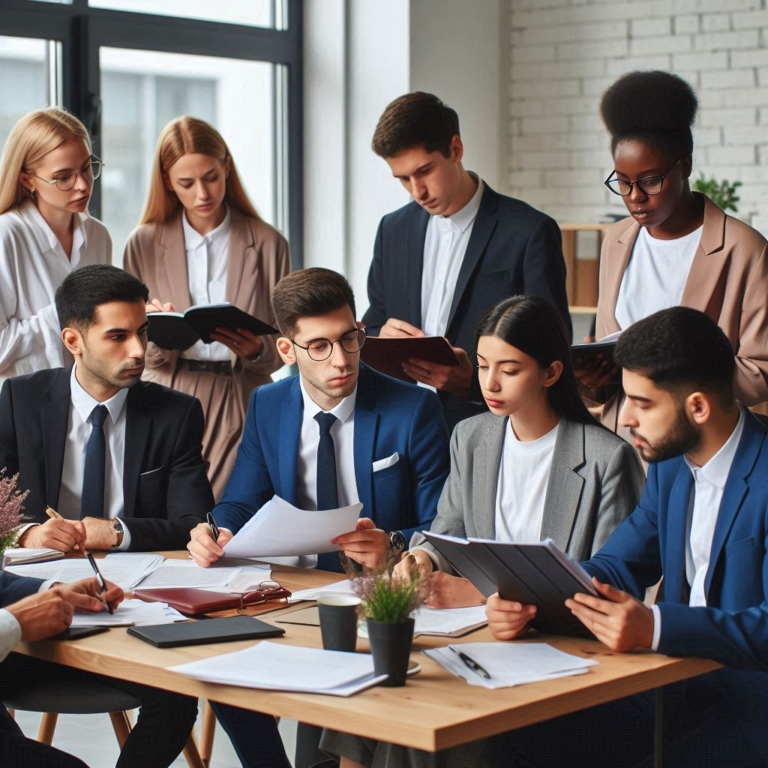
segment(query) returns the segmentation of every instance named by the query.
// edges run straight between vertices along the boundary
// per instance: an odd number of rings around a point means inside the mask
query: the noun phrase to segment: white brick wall
[[[609,212],[624,213],[623,202],[603,188],[602,181],[612,169],[609,140],[598,114],[600,95],[618,76],[634,69],[662,68],[681,74],[693,85],[700,99],[700,114],[695,130],[694,172],[742,182],[740,215],[762,230],[768,229],[768,0],[509,0],[511,40],[509,84],[509,192],[538,206],[562,222],[595,222]]]

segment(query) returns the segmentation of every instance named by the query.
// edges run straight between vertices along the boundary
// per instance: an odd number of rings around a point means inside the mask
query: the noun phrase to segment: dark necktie
[[[317,498],[317,510],[335,509],[339,507],[336,467],[335,445],[330,430],[337,419],[333,414],[320,412],[314,417],[318,422],[320,430],[317,458],[317,480],[316,484]],[[341,571],[338,551],[318,555],[317,567],[321,570]]]
[[[80,518],[91,517],[104,517],[105,477],[105,438],[103,428],[104,423],[109,412],[105,405],[97,405],[91,413],[92,430],[85,450],[85,463],[81,496],[81,507]]]

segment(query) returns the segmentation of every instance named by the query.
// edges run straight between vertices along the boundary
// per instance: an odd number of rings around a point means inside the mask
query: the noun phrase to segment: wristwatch
[[[111,521],[112,523],[112,531],[116,534],[117,538],[116,543],[110,547],[114,550],[119,548],[123,541],[124,535],[124,528],[119,518],[115,518]]]
[[[404,551],[407,547],[407,543],[405,538],[403,534],[399,531],[393,531],[389,533],[390,545],[393,550],[400,552]]]

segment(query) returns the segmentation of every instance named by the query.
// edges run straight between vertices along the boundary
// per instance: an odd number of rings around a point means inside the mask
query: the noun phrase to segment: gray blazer
[[[541,534],[542,540],[549,538],[576,560],[585,560],[602,547],[616,527],[633,511],[639,500],[645,479],[641,462],[631,445],[601,426],[583,424],[562,418],[558,431],[546,494]],[[486,413],[464,420],[457,425],[451,438],[451,470],[438,503],[438,513],[430,528],[432,532],[464,537],[496,539],[495,518],[497,482],[508,418]],[[438,562],[440,570],[451,572],[451,566],[429,544],[419,532],[411,539],[411,548],[420,547],[428,550]]]

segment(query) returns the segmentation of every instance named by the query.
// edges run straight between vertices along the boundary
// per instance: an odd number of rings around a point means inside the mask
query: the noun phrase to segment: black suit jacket
[[[123,483],[125,520],[131,535],[130,551],[140,551],[185,548],[191,528],[203,520],[214,502],[201,451],[204,420],[201,405],[197,399],[153,383],[141,382],[129,389],[126,405],[126,427]],[[56,509],[58,505],[71,400],[70,369],[58,368],[6,380],[0,393],[0,467],[7,467],[9,474],[19,472],[19,488],[30,491],[25,503],[25,514],[35,522],[46,522],[45,506]]]
[[[562,250],[560,230],[554,220],[524,202],[498,194],[486,184],[456,285],[446,335],[450,343],[465,350],[475,364],[476,330],[484,314],[500,300],[513,295],[538,295],[548,300],[560,311],[570,331],[570,320],[566,291],[566,271]],[[398,318],[420,328],[422,324],[421,290],[424,244],[430,215],[415,201],[382,218],[378,229],[368,281],[369,308],[363,318],[369,334],[375,336],[388,318]],[[444,392],[438,392],[450,428],[463,419],[485,410],[476,380],[469,400]]]

